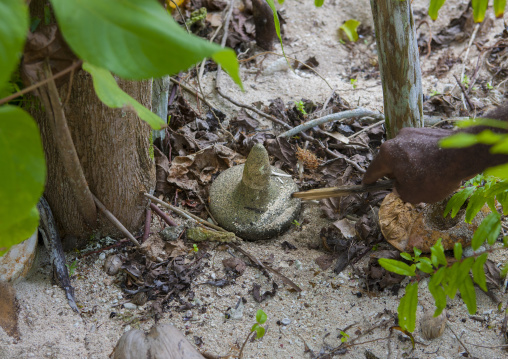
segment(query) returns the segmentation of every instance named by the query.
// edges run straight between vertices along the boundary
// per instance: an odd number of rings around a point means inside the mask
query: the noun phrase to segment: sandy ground
[[[294,228],[280,238],[254,243],[244,243],[243,248],[262,260],[273,256],[273,267],[278,268],[303,289],[303,293],[292,293],[275,278],[281,285],[275,297],[258,304],[249,292],[255,282],[262,285],[262,290],[271,290],[271,282],[256,269],[249,267],[234,285],[224,288],[203,285],[195,287],[196,299],[206,306],[206,312],[192,310],[192,319],[186,320],[190,313],[174,311],[165,314],[161,321],[175,325],[194,343],[197,336],[203,341],[199,351],[225,355],[236,345],[240,347],[252,326],[257,309],[262,308],[268,315],[267,333],[262,340],[247,344],[244,358],[309,358],[305,346],[317,353],[323,348],[340,345],[339,332],[345,329],[352,339],[388,317],[387,311],[396,312],[403,290],[395,295],[388,291],[369,297],[359,290],[362,281],[348,268],[338,276],[330,269],[322,272],[314,261],[322,252],[308,248],[308,244],[319,242],[319,230],[328,224],[315,204],[305,204],[299,222],[306,219],[310,222],[301,230]],[[103,269],[105,255],[94,254],[78,262],[73,283],[83,313],[80,317],[69,308],[63,291],[51,283],[51,270],[46,250],[40,246],[38,262],[28,277],[15,285],[19,306],[19,329],[22,337],[18,340],[8,337],[0,328],[0,358],[107,358],[121,335],[131,328],[150,329],[154,320],[139,321],[147,311],[148,305],[128,310],[117,305],[126,301],[114,277],[107,276]],[[324,7],[316,10],[311,1],[287,2],[285,6],[287,23],[286,36],[290,41],[285,50],[303,60],[312,55],[316,56],[320,64],[317,70],[351,105],[383,110],[382,93],[379,80],[358,79],[356,89],[351,84],[349,74],[353,65],[367,63],[374,47],[372,37],[366,37],[367,43],[353,54],[337,40],[337,29],[344,20],[357,17],[367,22],[369,5],[365,0],[345,1],[326,1]],[[391,335],[386,327],[377,328],[356,342],[365,344],[351,346],[343,358],[456,358],[467,357],[465,346],[473,358],[506,358],[508,354],[496,346],[504,344],[501,327],[504,316],[484,294],[477,290],[478,309],[476,318],[470,317],[463,302],[458,297],[448,303],[449,327],[440,338],[430,341],[422,340],[418,326],[414,336],[419,343],[411,353],[411,342],[396,333],[389,339],[371,341]],[[241,93],[226,76],[222,76],[222,86],[233,98],[248,104],[257,101],[265,102],[280,96],[285,102],[303,98],[323,102],[331,95],[331,89],[318,76],[281,71],[259,76],[244,70],[242,77],[246,91]],[[223,276],[222,260],[231,256],[228,252],[216,251],[196,283]],[[454,84],[452,74],[460,74],[461,63],[452,68],[447,78],[438,80],[432,75],[423,75],[424,92],[441,91],[448,84]],[[228,114],[239,110],[212,93],[213,75],[203,76],[203,84],[213,103]],[[447,24],[446,18],[467,2],[463,1],[449,1],[444,5],[439,21],[431,24],[433,34]],[[418,320],[425,309],[433,309],[433,300],[427,289],[427,279],[419,282],[420,294]],[[241,319],[224,319],[227,308],[235,307],[241,297],[247,299]],[[445,49],[434,51],[428,59],[422,58],[423,73],[432,68]],[[474,69],[478,50],[473,48],[468,59],[468,70]],[[499,251],[492,257],[497,263],[508,260],[508,251]],[[286,240],[295,244],[298,250],[287,252],[281,249],[281,243]],[[449,49],[457,56],[463,54],[467,41]],[[425,9],[426,2],[414,0],[414,11]],[[502,20],[496,20],[492,34],[501,33]],[[274,55],[265,60],[264,67],[277,60]],[[284,319],[289,319],[289,325],[277,324]],[[365,266],[365,260],[355,265],[360,269]],[[68,261],[74,260],[73,253],[68,253]],[[495,293],[506,300],[505,293]],[[496,41],[491,36],[489,45]],[[420,31],[428,31],[425,25]]]

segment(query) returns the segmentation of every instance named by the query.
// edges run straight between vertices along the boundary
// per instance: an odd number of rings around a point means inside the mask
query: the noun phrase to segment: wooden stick
[[[393,188],[394,184],[394,180],[388,180],[384,181],[380,181],[370,185],[350,185],[335,187],[324,188],[316,189],[300,192],[293,192],[292,197],[296,198],[300,198],[306,200],[313,200],[334,197],[338,197],[356,193],[372,192],[374,191]]]
[[[140,247],[139,243],[135,238],[122,224],[100,201],[92,192],[93,201],[94,200],[97,206],[111,222],[116,227],[134,244],[138,247]]]

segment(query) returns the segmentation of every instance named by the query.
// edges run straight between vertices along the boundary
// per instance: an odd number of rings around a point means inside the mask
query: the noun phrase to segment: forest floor
[[[140,305],[126,305],[134,300],[125,290],[126,275],[108,276],[104,270],[105,259],[112,254],[121,254],[132,263],[137,259],[132,248],[117,247],[78,258],[73,266],[72,281],[82,314],[75,314],[68,305],[63,291],[52,283],[48,253],[39,245],[38,262],[28,277],[15,285],[19,307],[19,339],[13,339],[0,329],[0,358],[108,358],[121,335],[131,328],[150,329],[156,316],[160,322],[174,324],[200,352],[233,359],[254,324],[256,311],[261,308],[267,315],[266,334],[262,339],[247,343],[243,358],[322,358],[341,345],[341,331],[349,336],[335,356],[349,358],[506,358],[508,354],[501,346],[506,343],[501,329],[506,316],[489,297],[477,288],[478,313],[471,317],[459,295],[447,303],[448,326],[438,339],[424,340],[418,324],[426,310],[433,310],[434,301],[427,288],[428,278],[421,279],[414,351],[408,337],[397,331],[390,333],[407,280],[379,289],[378,283],[365,275],[372,251],[336,275],[333,264],[327,268],[323,261],[331,260],[322,244],[327,228],[346,215],[332,201],[320,204],[305,203],[297,222],[284,235],[268,240],[241,243],[241,248],[264,263],[276,269],[302,289],[299,293],[272,274],[266,276],[255,266],[247,265],[242,274],[233,276],[223,268],[223,260],[236,256],[248,260],[239,253],[223,245],[198,243],[198,254],[186,254],[192,243],[178,248],[186,256],[185,265],[196,264],[199,257],[199,267],[185,288],[167,303],[155,297]],[[368,2],[364,0],[329,0],[320,8],[315,8],[312,1],[294,1],[284,3],[285,50],[288,55],[304,61],[313,56],[320,64],[315,68],[322,77],[305,70],[289,71],[277,55],[265,55],[241,65],[244,93],[223,73],[220,88],[234,100],[269,111],[295,127],[298,118],[293,102],[315,103],[318,109],[335,93],[329,104],[336,111],[361,107],[383,112],[383,98]],[[493,50],[503,38],[503,19],[488,20],[475,35],[474,43],[465,59],[473,29],[465,0],[448,0],[441,10],[439,19],[434,23],[426,14],[427,1],[415,0],[413,4],[415,23],[425,22],[416,31],[425,53],[420,56],[426,114],[445,118],[466,115],[460,100],[461,92],[453,76],[460,76],[464,65],[468,79],[477,81],[469,95],[480,113],[505,100],[506,63]],[[256,122],[237,107],[217,94],[214,88],[216,72],[213,67],[202,76],[201,84],[209,101],[226,115],[225,127],[236,137],[234,146],[218,128],[219,136],[197,138],[195,127],[180,135],[178,143],[172,141],[173,157],[191,154],[192,143],[202,150],[204,143],[219,143],[245,156],[253,138],[271,143],[270,155],[275,164],[292,174],[302,188],[330,185],[347,170],[351,175],[341,183],[358,182],[362,177],[341,160],[339,165],[307,170],[299,180],[293,153],[269,135],[282,133],[283,129],[260,117]],[[337,36],[339,25],[353,17],[363,23],[362,38],[355,44],[342,44]],[[188,125],[181,114],[189,109],[199,114],[201,110],[191,95],[178,90],[178,98],[186,98],[173,107],[175,121]],[[340,149],[343,153],[365,169],[374,154],[371,150],[355,153]],[[381,143],[380,127],[367,133],[360,142],[375,147]],[[368,123],[350,122],[347,129],[327,128],[328,132],[357,131]],[[508,261],[508,250],[499,250],[489,257],[496,264]],[[371,239],[366,248],[393,249],[388,243]],[[165,225],[154,215],[150,232],[158,233]],[[102,239],[91,244],[89,251],[110,245],[112,241]],[[180,195],[179,200],[191,208],[197,197]],[[254,284],[259,284],[261,294],[271,290],[273,295],[253,295]],[[194,88],[197,84],[194,75],[181,78]],[[434,40],[430,55],[426,51],[430,31]],[[357,220],[370,212],[359,210],[350,217]],[[494,290],[504,304],[508,296],[503,290]],[[68,263],[73,263],[80,254],[67,252]],[[311,146],[323,161],[333,159]],[[183,219],[172,213],[173,220],[183,224]],[[171,185],[190,186],[175,179]],[[262,51],[251,49],[243,58]],[[379,207],[379,198],[368,203]],[[210,179],[193,181],[199,186]]]

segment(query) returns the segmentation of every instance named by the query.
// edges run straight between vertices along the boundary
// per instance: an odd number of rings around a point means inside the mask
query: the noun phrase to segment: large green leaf
[[[416,312],[418,300],[418,282],[407,284],[405,291],[405,295],[401,299],[398,308],[398,312],[399,324],[402,328],[411,332],[415,331],[416,317]]]
[[[472,0],[473,14],[474,22],[479,23],[483,21],[484,19],[488,4],[488,0]]]
[[[46,173],[44,156],[39,131],[34,121],[29,114],[17,107],[11,106],[2,106],[0,110],[0,217],[0,249],[0,256],[9,247],[26,239],[33,233],[38,224],[38,214],[35,207],[43,191]]]
[[[501,178],[508,178],[508,164],[505,164],[497,166],[488,168],[484,173],[488,175],[489,175]]]
[[[430,0],[430,3],[428,13],[432,20],[436,20],[438,16],[438,12],[445,2],[445,0]]]
[[[148,123],[153,129],[158,130],[166,126],[166,123],[158,116],[150,111],[121,89],[114,78],[109,71],[93,65],[89,63],[83,63],[83,69],[91,74],[93,79],[93,84],[96,94],[103,103],[112,108],[128,108],[133,109],[140,118]]]
[[[21,53],[23,49],[29,25],[28,9],[24,0],[9,0],[5,1],[0,1],[0,12],[1,16],[0,25],[0,89],[5,86],[16,66],[20,58]]]
[[[186,69],[206,57],[211,58],[222,66],[240,87],[241,83],[238,71],[239,67],[233,50],[224,48],[189,34],[178,25],[156,0],[72,0],[51,0],[59,25],[65,39],[76,54],[84,60],[94,65],[107,69],[124,78],[131,79],[147,79],[153,77],[160,77],[166,74],[173,74]]]

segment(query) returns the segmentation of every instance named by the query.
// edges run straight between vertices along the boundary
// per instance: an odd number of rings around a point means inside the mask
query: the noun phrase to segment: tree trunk
[[[379,64],[383,90],[384,102],[384,113],[386,120],[387,138],[394,138],[402,127],[423,127],[423,102],[421,73],[416,35],[410,0],[371,0],[371,5],[376,36]]]
[[[130,111],[121,109],[111,109],[101,103],[95,94],[90,75],[83,71],[79,71],[74,76],[70,97],[64,109],[67,121],[72,137],[86,180],[91,191],[119,220],[129,231],[134,232],[140,228],[144,218],[143,214],[147,203],[143,196],[143,192],[147,192],[155,187],[155,171],[153,159],[149,157],[149,150],[151,145],[149,141],[150,127]],[[48,121],[41,112],[32,113],[40,128],[47,162],[48,174],[45,196],[53,212],[62,238],[67,235],[76,237],[81,243],[90,237],[94,229],[87,226],[78,209],[80,203],[76,202],[57,149],[58,141],[49,130]],[[119,80],[120,87],[145,106],[150,108],[151,100],[151,81],[135,82]],[[100,212],[97,228],[101,236],[116,235],[119,233]],[[62,100],[66,98],[68,85],[64,85],[61,94]]]
[[[155,188],[155,169],[153,156],[150,156],[150,127],[129,109],[112,109],[102,104],[95,94],[91,77],[88,73],[79,69],[73,75],[58,79],[60,100],[64,105],[65,116],[86,182],[91,191],[117,218],[129,231],[135,232],[143,225],[145,207],[149,204],[142,194]],[[60,141],[58,136],[53,133],[45,111],[41,107],[39,99],[28,97],[24,107],[36,120],[40,130],[47,163],[47,181],[44,195],[50,206],[59,230],[60,237],[70,236],[78,239],[77,246],[82,246],[91,235],[98,231],[101,236],[116,236],[120,233],[99,210],[97,226],[88,226],[79,209],[83,204],[76,200],[67,171],[64,166],[58,148]],[[151,96],[152,84],[151,80],[137,82],[118,80],[120,87],[144,106],[151,108]],[[32,18],[45,19],[44,11],[45,1],[37,0],[30,3],[30,11]],[[65,45],[54,41],[47,49],[61,49],[57,55],[65,53]],[[66,66],[59,57],[53,58],[48,55],[51,66]],[[46,27],[51,25],[41,21],[37,31],[42,31]],[[55,18],[51,16],[50,23],[55,23]]]

